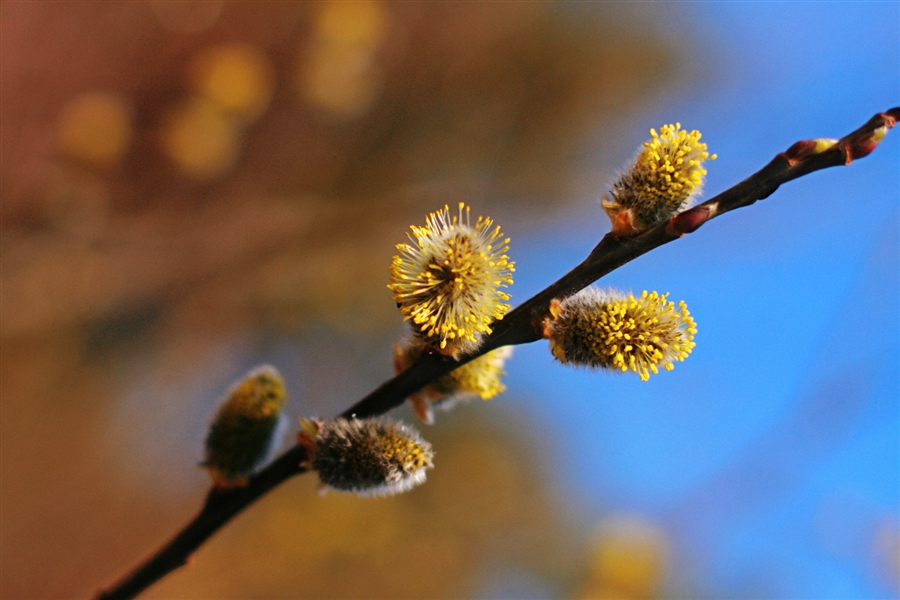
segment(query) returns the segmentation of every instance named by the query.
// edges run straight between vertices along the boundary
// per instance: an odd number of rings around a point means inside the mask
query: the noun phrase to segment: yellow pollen
[[[683,302],[676,304],[668,300],[668,294],[660,295],[656,292],[643,292],[639,298],[602,292],[592,287],[563,301],[556,309],[551,306],[551,314],[545,326],[554,356],[563,362],[637,373],[642,380],[648,380],[651,373],[657,374],[659,365],[671,371],[673,361],[683,361],[694,347],[695,323]]]
[[[390,268],[391,282],[388,286],[404,317],[413,316],[413,322],[419,326],[417,333],[427,342],[453,354],[474,350],[477,346],[478,336],[484,330],[476,325],[503,318],[510,307],[502,302],[510,298],[500,290],[512,283],[513,264],[505,254],[509,250],[499,229],[490,218],[479,217],[473,227],[470,223],[469,208],[460,202],[458,216],[451,216],[448,207],[427,216],[425,227],[411,226],[410,240],[415,245],[403,244],[397,245],[400,255],[394,257]]]
[[[696,130],[688,132],[681,129],[680,123],[663,125],[658,132],[654,129],[650,130],[651,140],[645,143],[631,168],[623,174],[603,200],[602,205],[613,223],[614,232],[621,234],[632,234],[650,227],[685,208],[693,195],[699,191],[707,171],[702,165],[706,160],[715,160],[716,155],[710,155],[706,144],[700,142],[701,134]]]

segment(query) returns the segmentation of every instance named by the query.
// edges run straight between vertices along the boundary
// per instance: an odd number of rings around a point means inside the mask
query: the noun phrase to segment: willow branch
[[[543,338],[542,322],[548,316],[551,299],[568,297],[621,266],[656,248],[695,231],[709,220],[768,197],[784,183],[818,170],[850,163],[871,153],[887,132],[900,118],[900,106],[876,115],[860,128],[839,140],[807,140],[798,142],[777,156],[757,173],[714,197],[636,236],[623,238],[608,233],[584,261],[547,288],[522,304],[497,323],[477,351],[455,360],[437,353],[425,353],[408,369],[389,380],[342,413],[343,417],[367,417],[381,415],[401,405],[411,394],[463,364],[499,347],[531,343]],[[305,471],[306,450],[301,445],[295,445],[251,478],[246,487],[227,490],[211,489],[203,507],[191,522],[159,550],[137,566],[134,571],[98,595],[103,600],[132,598],[175,569],[187,563],[192,553],[229,521],[257,499],[288,479]]]

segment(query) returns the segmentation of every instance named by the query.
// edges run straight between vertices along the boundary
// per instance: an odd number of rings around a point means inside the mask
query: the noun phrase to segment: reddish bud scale
[[[701,205],[683,212],[670,218],[667,228],[667,232],[671,235],[682,236],[693,232],[705,223],[711,216],[712,211],[708,205]]]
[[[787,150],[783,154],[792,165],[796,162],[814,153],[817,146],[816,140],[802,140],[795,143]]]
[[[900,109],[893,109],[885,113],[880,114],[883,125],[875,129],[863,138],[859,139],[849,139],[847,145],[846,164],[850,164],[853,160],[865,157],[875,149],[886,135],[888,131],[896,125],[900,114]]]
[[[850,164],[854,160],[862,158],[870,154],[879,144],[884,135],[885,128],[879,128],[871,135],[861,140],[857,140],[847,145],[847,157],[846,164]]]
[[[873,151],[877,145],[877,144],[870,141],[861,141],[848,146],[847,151],[847,157],[846,164],[849,165],[854,160],[865,157]]]

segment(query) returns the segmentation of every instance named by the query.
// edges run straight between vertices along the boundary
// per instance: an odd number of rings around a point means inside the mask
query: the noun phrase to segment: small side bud
[[[846,146],[845,163],[849,165],[853,160],[865,157],[873,151],[885,137],[888,131],[894,127],[900,117],[900,106],[875,116],[865,125],[868,127],[880,123],[879,127],[874,127],[870,132],[862,134],[852,134],[841,140]]]
[[[804,140],[794,143],[788,150],[784,152],[784,155],[792,165],[809,156],[819,154],[835,146],[839,140],[828,138],[819,138],[821,139]]]
[[[301,418],[300,423],[300,430],[297,436],[298,443],[306,449],[308,456],[313,456],[316,449],[316,439],[321,428],[322,422],[317,419],[310,420],[305,418]]]
[[[839,140],[831,138],[821,138],[814,140],[815,144],[813,149],[812,154],[819,154],[834,147],[838,142]]]
[[[414,414],[422,421],[431,425],[434,419],[432,407],[448,410],[460,402],[465,402],[477,397],[486,401],[504,392],[506,388],[501,379],[506,374],[503,369],[506,361],[512,354],[512,347],[507,346],[489,352],[459,367],[436,380],[410,396],[410,401]],[[394,348],[394,371],[398,374],[411,366],[425,349],[421,342],[416,341],[405,345],[397,344]]]
[[[270,366],[262,366],[248,373],[245,378],[235,385],[218,409],[208,431],[205,443],[205,459],[200,465],[208,470],[215,486],[223,488],[246,486],[247,477],[269,458],[280,438],[279,432],[285,424],[282,413],[286,395],[284,383],[277,370]]]
[[[715,160],[717,155],[710,155],[706,144],[699,141],[702,135],[696,130],[689,132],[681,129],[680,124],[662,126],[659,133],[651,129],[652,140],[645,143],[631,167],[622,173],[610,191],[601,199],[601,204],[612,223],[612,233],[619,235],[635,235],[667,219],[690,205],[693,198],[700,194],[707,170],[701,165],[707,160]]]
[[[890,127],[886,125],[874,130],[870,135],[865,138],[855,141],[848,146],[847,164],[854,160],[859,159],[864,157],[871,153],[880,143],[886,135]]]
[[[670,218],[667,230],[670,235],[679,236],[679,237],[693,232],[715,215],[718,209],[718,203],[713,203],[709,205],[701,205],[682,212]]]
[[[631,371],[637,373],[644,382],[649,379],[651,373],[657,374],[660,366],[667,370],[673,370],[675,361],[683,361],[695,346],[696,325],[684,302],[675,303],[667,300],[668,295],[644,291],[639,298],[612,290],[606,291],[589,287],[557,304],[557,316],[552,315],[545,320],[545,335],[549,338],[551,352],[561,363],[624,372]]]
[[[402,423],[382,418],[348,419],[340,418],[315,425],[315,436],[305,431],[300,438],[306,438],[305,445],[314,449],[308,463],[311,469],[316,471],[322,484],[329,488],[362,496],[391,495],[409,490],[426,481],[426,470],[433,467],[433,451],[431,445],[420,437],[416,430]]]

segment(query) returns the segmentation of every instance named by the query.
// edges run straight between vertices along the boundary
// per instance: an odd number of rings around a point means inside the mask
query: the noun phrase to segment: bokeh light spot
[[[64,151],[73,157],[96,166],[106,167],[114,165],[124,154],[132,138],[131,108],[124,100],[112,93],[95,91],[83,94],[71,100],[63,107],[58,132],[59,145]]]
[[[304,59],[296,66],[296,90],[300,99],[309,105],[345,119],[359,118],[368,111],[380,95],[384,77],[377,55],[387,31],[388,15],[382,4],[370,1],[358,2],[344,2],[332,1],[324,4],[318,14],[313,40],[305,50]]]
[[[667,541],[665,535],[657,526],[640,518],[629,516],[610,516],[601,521],[597,528],[593,545],[590,578],[586,587],[579,593],[578,598],[630,598],[637,599],[657,597],[667,565]]]
[[[341,117],[350,118],[359,117],[367,111],[379,94],[382,80],[381,73],[368,51],[353,46],[325,43],[315,47],[298,81],[298,85],[301,96],[310,104]]]
[[[316,24],[318,33],[321,37],[342,45],[357,45],[372,49],[379,46],[385,35],[387,27],[387,17],[385,9],[381,3],[371,0],[348,2],[341,0],[331,0],[323,5],[319,13]]]
[[[161,138],[163,150],[181,172],[194,179],[201,180],[213,179],[222,175],[233,165],[239,153],[239,132],[234,120],[228,117],[212,102],[195,98],[178,105],[169,115],[164,125]]]
[[[263,113],[271,100],[275,82],[274,70],[267,56],[259,50],[251,46],[243,44],[227,44],[209,48],[197,54],[192,60],[189,71],[190,85],[198,94],[215,103],[223,110],[233,114],[244,122],[253,121]]]

